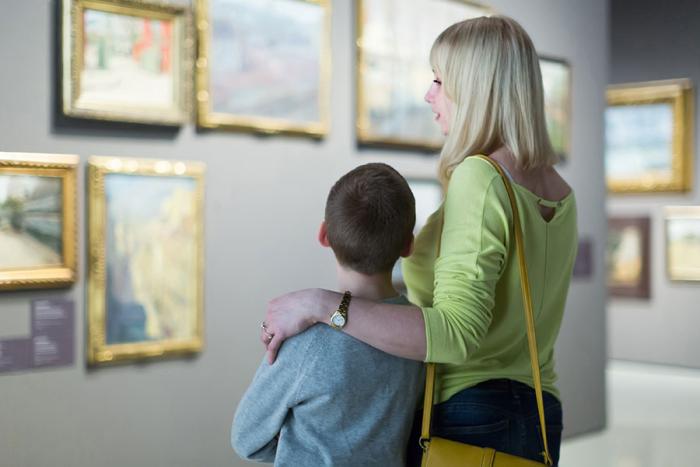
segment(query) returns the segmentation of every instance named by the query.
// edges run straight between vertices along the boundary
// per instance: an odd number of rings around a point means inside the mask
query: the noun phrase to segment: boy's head
[[[415,220],[415,202],[413,194],[406,181],[399,173],[387,164],[379,163],[370,163],[358,167],[341,177],[331,189],[326,202],[325,221],[321,228],[320,239],[323,244],[332,248],[339,263],[343,266],[363,274],[371,275],[390,271],[399,257],[409,255],[412,243]]]

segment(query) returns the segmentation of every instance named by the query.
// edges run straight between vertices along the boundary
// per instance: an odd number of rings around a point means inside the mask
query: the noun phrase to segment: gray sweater
[[[422,363],[391,356],[323,324],[318,324],[284,343],[273,366],[263,360],[250,386],[244,395],[235,414],[231,435],[232,446],[241,457],[262,462],[274,462],[276,466],[310,467],[325,466],[374,466],[388,467],[405,465],[405,449],[417,403],[422,392],[424,372]],[[387,302],[408,304],[403,296]]]

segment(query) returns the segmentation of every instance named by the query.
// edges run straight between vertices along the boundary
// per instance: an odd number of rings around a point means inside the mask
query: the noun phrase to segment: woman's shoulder
[[[450,181],[456,180],[461,182],[464,181],[469,181],[475,184],[488,184],[495,178],[499,177],[499,175],[495,168],[488,162],[478,157],[480,155],[476,155],[472,156],[468,156],[456,166],[452,174]]]

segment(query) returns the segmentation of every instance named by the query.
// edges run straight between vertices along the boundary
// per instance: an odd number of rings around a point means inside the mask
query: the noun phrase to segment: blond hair
[[[519,167],[526,170],[551,165],[557,162],[557,157],[551,145],[545,123],[543,88],[538,56],[529,36],[517,22],[507,17],[495,16],[470,19],[451,25],[439,35],[432,46],[430,61],[434,71],[441,77],[446,95],[454,104],[449,131],[442,149],[439,166],[439,178],[446,185],[455,167],[470,155],[491,153],[504,145],[515,157]]]

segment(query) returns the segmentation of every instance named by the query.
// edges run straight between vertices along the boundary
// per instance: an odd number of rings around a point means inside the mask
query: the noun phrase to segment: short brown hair
[[[395,169],[384,163],[369,163],[357,167],[340,178],[331,189],[327,199],[325,212],[328,240],[340,264],[363,274],[372,274],[390,271],[404,249],[410,241],[415,223],[415,202],[413,194],[406,181]]]

